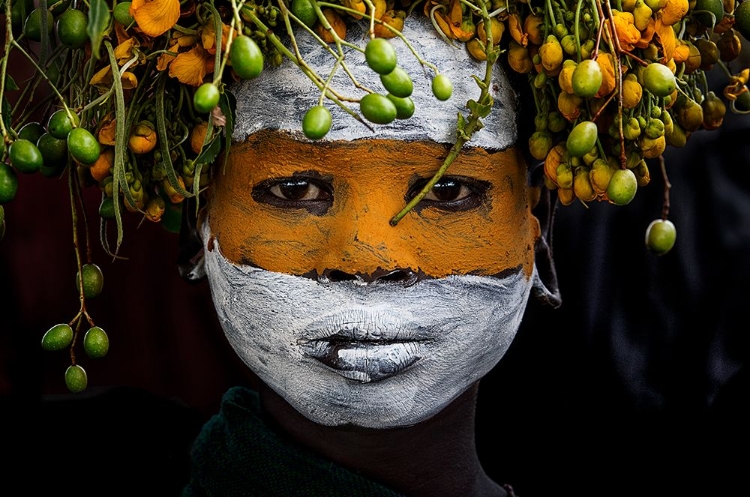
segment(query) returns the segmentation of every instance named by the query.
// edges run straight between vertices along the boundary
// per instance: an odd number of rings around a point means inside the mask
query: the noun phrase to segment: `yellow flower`
[[[630,51],[634,49],[636,43],[641,39],[641,33],[634,24],[634,15],[628,12],[620,12],[615,10],[613,13],[613,18],[616,34],[620,44],[621,49],[625,51]]]
[[[180,15],[180,4],[179,0],[133,0],[130,9],[130,14],[134,17],[139,28],[144,34],[153,37],[157,37],[169,30],[177,23]]]
[[[746,86],[748,79],[750,76],[750,69],[746,68],[739,73],[734,75],[730,79],[730,83],[725,88],[723,92],[726,98],[731,101],[735,100],[743,93],[748,91]]]
[[[178,54],[169,66],[169,76],[176,78],[182,83],[194,86],[200,86],[203,82],[205,75],[214,71],[215,57],[212,55],[200,45],[196,45],[189,51]]]
[[[107,65],[96,73],[88,83],[99,88],[103,91],[108,91],[111,87],[113,80],[111,66]],[[138,81],[136,75],[131,72],[127,71],[121,74],[121,83],[124,90],[130,90],[137,87]]]
[[[667,0],[663,8],[659,10],[659,19],[665,26],[672,26],[683,18],[687,13],[689,9],[689,4],[688,0]]]
[[[670,25],[665,25],[661,19],[657,19],[655,26],[655,32],[658,37],[660,43],[661,43],[664,56],[661,60],[661,62],[665,63],[673,58],[673,56],[676,46],[677,40],[674,31]]]
[[[124,65],[127,61],[133,58],[137,53],[136,49],[139,47],[139,42],[134,38],[128,38],[122,42],[117,45],[114,49],[114,54],[117,61],[120,66]]]

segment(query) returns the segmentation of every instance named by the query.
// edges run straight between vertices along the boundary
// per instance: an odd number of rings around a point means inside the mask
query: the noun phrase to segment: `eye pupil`
[[[433,194],[438,200],[447,201],[456,199],[460,194],[462,190],[462,184],[454,180],[444,180],[435,184],[432,189]]]
[[[310,187],[309,182],[304,180],[298,180],[296,181],[287,181],[279,185],[279,191],[286,199],[293,200],[300,200],[306,197]]]

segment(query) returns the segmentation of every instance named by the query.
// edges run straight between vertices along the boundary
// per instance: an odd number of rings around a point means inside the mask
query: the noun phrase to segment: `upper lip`
[[[408,316],[397,315],[385,306],[377,307],[356,307],[326,315],[314,320],[306,326],[299,342],[304,343],[320,340],[344,342],[376,342],[380,343],[424,341],[431,337],[424,325],[414,326],[415,321]]]

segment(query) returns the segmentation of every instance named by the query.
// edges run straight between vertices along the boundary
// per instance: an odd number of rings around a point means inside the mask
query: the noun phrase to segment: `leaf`
[[[224,143],[225,163],[228,158],[229,150],[232,142],[232,138],[235,121],[236,97],[229,91],[225,91],[221,94],[219,106],[226,120],[224,128]]]
[[[5,80],[5,90],[19,90],[19,88],[17,85],[15,81],[11,76],[11,75],[6,73]]]
[[[201,154],[195,159],[195,163],[197,166],[201,166],[205,164],[209,164],[213,162],[218,154],[221,150],[221,142],[219,138],[220,133],[215,133],[208,143],[204,143]],[[210,125],[207,133],[207,137],[210,130]]]
[[[96,59],[100,58],[99,52],[103,37],[108,28],[110,21],[110,12],[107,3],[103,0],[91,0],[90,5],[90,9],[88,15],[87,33],[90,38],[92,55]]]
[[[472,112],[472,113],[480,118],[485,118],[490,114],[492,107],[491,103],[488,105],[484,105],[479,103],[472,99],[467,103],[468,107]]]

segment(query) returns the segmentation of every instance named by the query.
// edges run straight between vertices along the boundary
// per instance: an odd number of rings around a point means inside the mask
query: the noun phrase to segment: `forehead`
[[[323,103],[333,115],[332,128],[323,140],[342,141],[377,138],[435,142],[449,144],[455,142],[458,113],[468,116],[467,102],[478,98],[481,92],[474,77],[483,80],[486,69],[484,62],[475,61],[463,49],[459,49],[435,35],[435,30],[427,16],[409,15],[403,31],[415,51],[440,69],[440,73],[450,78],[454,94],[446,101],[439,101],[432,92],[431,83],[435,73],[423,66],[413,53],[398,37],[390,40],[397,52],[399,66],[411,76],[414,88],[411,97],[415,104],[415,112],[411,118],[377,126],[353,118],[348,112],[358,112],[357,101],[366,94],[365,88],[381,94],[386,93],[378,74],[365,63],[362,51],[368,39],[366,23],[354,23],[348,26],[347,42],[359,45],[360,50],[347,46],[342,47],[348,71],[338,68],[336,59],[330,55],[329,49],[304,32],[297,36],[298,47],[310,69],[326,80],[332,74],[328,87],[340,97],[347,110],[327,99]],[[237,100],[237,117],[232,138],[237,142],[242,142],[254,133],[265,129],[301,132],[301,124],[306,111],[319,103],[320,91],[294,64],[283,64],[273,67],[266,67],[256,79],[240,81],[231,88]],[[490,150],[503,150],[515,144],[518,137],[517,125],[518,99],[502,64],[494,64],[492,84],[489,89],[493,102],[492,112],[482,120],[484,126],[472,135],[471,145]],[[354,78],[359,87],[351,85]]]

